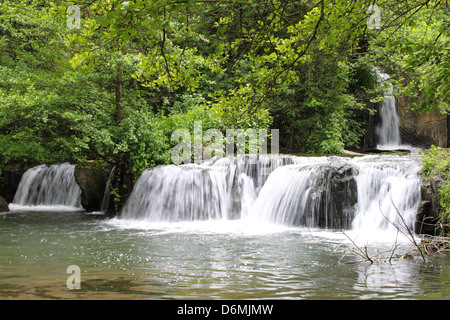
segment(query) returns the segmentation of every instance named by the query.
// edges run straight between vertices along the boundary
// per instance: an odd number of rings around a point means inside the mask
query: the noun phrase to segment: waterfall
[[[22,177],[17,190],[12,204],[24,206],[63,206],[81,208],[80,197],[82,193],[75,180],[74,173],[75,166],[67,163],[62,164],[57,164],[49,166],[45,165],[40,165],[27,170]]]
[[[207,160],[201,165],[194,164],[161,166],[145,171],[138,180],[121,214],[122,218],[139,219],[144,219],[152,221],[183,221],[217,219],[237,219],[247,215],[260,190],[271,173],[278,168],[286,165],[295,163],[317,161],[316,158],[302,158],[298,157],[265,155],[257,156],[245,155],[247,156],[231,157]]]
[[[298,157],[283,155],[244,155],[244,156],[220,158],[214,162],[208,164],[214,169],[221,170],[225,170],[227,178],[227,198],[229,203],[228,208],[228,216],[231,218],[241,218],[247,216],[261,189],[264,185],[271,174],[276,170],[287,165],[302,164],[309,164],[318,163],[324,161],[325,157]]]
[[[418,149],[413,147],[410,145],[402,144],[400,133],[400,122],[396,107],[396,101],[392,91],[392,85],[389,85],[383,95],[385,97],[379,112],[379,117],[380,121],[376,128],[376,132],[378,139],[377,149],[382,150],[408,150],[411,152],[416,153]],[[389,79],[389,75],[382,73],[378,70],[375,70],[380,81],[384,82]]]
[[[420,173],[420,164],[415,157],[383,156],[381,157],[363,157],[355,161],[359,168],[359,173],[356,177],[358,189],[358,196],[357,213],[352,223],[352,228],[357,229],[366,230],[367,232],[379,230],[395,230],[395,225],[403,229],[407,227],[413,230],[417,208],[421,199],[420,186],[421,182]]]
[[[355,168],[340,159],[330,158],[324,162],[315,164],[290,165],[281,168],[272,173],[260,193],[252,210],[252,217],[283,225],[333,228],[336,229],[348,227],[353,217],[356,200],[356,183],[354,179]]]
[[[401,145],[401,141],[399,129],[399,120],[396,109],[396,105],[395,98],[392,93],[392,86],[389,85],[388,89],[384,94],[384,100],[379,112],[380,112],[380,124],[377,126],[376,131],[379,139],[378,144],[378,149],[396,149]],[[390,77],[386,74],[378,73],[378,77],[383,81],[386,81]]]
[[[171,221],[169,222],[227,218],[226,179],[225,171],[213,169],[206,166],[191,165],[177,166],[172,165],[158,167],[144,172],[138,180],[131,195],[122,211],[122,218],[145,219],[152,221]]]
[[[420,198],[420,189],[419,162],[415,156],[367,156],[359,158],[274,156],[266,155],[221,158],[207,161],[200,165],[196,164],[162,166],[146,170],[138,180],[121,214],[121,219],[131,219],[158,222],[169,222],[207,220],[232,220],[245,219],[255,221],[263,221],[279,225],[316,227],[334,229],[367,229],[388,230],[394,228],[394,224],[400,225],[405,221],[408,227],[412,228],[415,218],[415,214]]]
[[[106,184],[102,201],[100,209],[100,212],[105,212],[108,210],[110,201],[111,185],[112,179],[116,170],[116,166],[113,166],[108,177]]]

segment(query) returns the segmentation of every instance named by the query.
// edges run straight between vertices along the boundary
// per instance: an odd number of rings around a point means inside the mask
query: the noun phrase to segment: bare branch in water
[[[408,233],[409,237],[408,238],[413,245],[417,248],[424,262],[426,262],[426,260],[422,250],[415,240],[415,237],[413,233],[407,224],[399,210],[393,201],[391,196],[390,194],[389,199],[390,199],[392,204],[395,209],[397,214],[400,218],[404,228],[405,228]],[[399,231],[401,231],[399,227],[395,224],[391,222],[397,229]],[[381,212],[381,207],[380,210]],[[390,223],[389,219],[388,220]]]
[[[351,249],[349,250],[351,251],[363,258],[365,260],[359,261],[354,262],[352,263],[371,261],[369,262],[373,263],[373,261],[370,257],[367,251],[367,246],[364,246],[364,251],[358,246],[356,244],[344,231],[343,233],[352,243],[357,250]],[[338,261],[340,262],[349,252],[348,250],[344,256]]]

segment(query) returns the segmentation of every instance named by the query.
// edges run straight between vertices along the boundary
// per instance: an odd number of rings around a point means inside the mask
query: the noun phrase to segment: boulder
[[[349,229],[355,213],[355,206],[357,202],[357,186],[355,178],[356,174],[355,169],[346,163],[345,165],[335,166],[331,167],[327,174],[328,185],[325,193],[322,193],[323,201],[326,205],[319,221],[319,227],[323,227],[335,229]]]
[[[76,181],[81,190],[81,203],[84,209],[88,211],[99,211],[102,203],[105,189],[108,177],[108,171],[103,163],[99,161],[87,161],[82,165],[79,164],[75,166],[75,171],[74,173]]]
[[[415,234],[424,234],[433,236],[437,236],[441,233],[440,220],[436,215],[435,208],[434,210],[432,201],[422,201],[418,207],[414,229]]]
[[[440,223],[439,212],[441,211],[441,207],[439,201],[439,190],[440,178],[432,178],[428,181],[425,181],[421,186],[421,194],[422,200],[418,207],[416,216],[416,220],[414,228],[415,233],[420,234],[425,234],[433,236],[439,235],[441,231],[441,227]]]
[[[9,207],[7,202],[4,198],[0,196],[0,213],[7,212],[9,211]]]
[[[321,166],[320,174],[317,178],[316,183],[312,187],[307,200],[306,208],[303,214],[298,217],[295,222],[296,225],[304,225],[314,227],[333,229],[349,229],[355,213],[355,206],[357,202],[357,186],[355,178],[356,171],[351,165],[343,164],[327,165]]]

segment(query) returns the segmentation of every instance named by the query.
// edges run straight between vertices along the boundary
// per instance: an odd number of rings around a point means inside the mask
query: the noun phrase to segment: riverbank
[[[448,236],[450,232],[450,149],[436,147],[432,146],[431,148],[423,152],[422,157],[422,171],[423,183],[429,195],[431,195],[431,207],[438,212],[438,216],[441,230],[439,236]]]

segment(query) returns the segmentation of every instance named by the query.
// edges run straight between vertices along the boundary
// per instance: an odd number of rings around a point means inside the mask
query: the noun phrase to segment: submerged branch
[[[371,265],[373,262],[373,261],[369,255],[367,250],[367,246],[364,246],[364,252],[344,231],[343,233],[352,243],[357,250],[356,250],[352,248],[349,250],[355,253],[364,259],[364,260],[355,262],[351,262],[353,263],[370,261]],[[340,262],[349,252],[348,250],[345,255],[338,261]]]
[[[392,251],[388,261],[390,262],[388,263],[390,263],[393,257],[395,251],[398,245],[397,241],[398,239],[399,230],[397,229],[396,239],[395,240],[394,247]]]
[[[424,262],[426,262],[425,256],[424,256],[423,252],[417,243],[414,235],[410,228],[408,226],[402,215],[399,210],[394,203],[391,196],[389,197],[390,199],[392,204],[395,209],[397,214],[400,218],[402,222],[404,227],[407,231],[409,235],[408,239],[410,240],[413,245],[417,248]],[[393,225],[398,229],[396,230],[399,230],[398,225],[397,227],[394,223]]]

